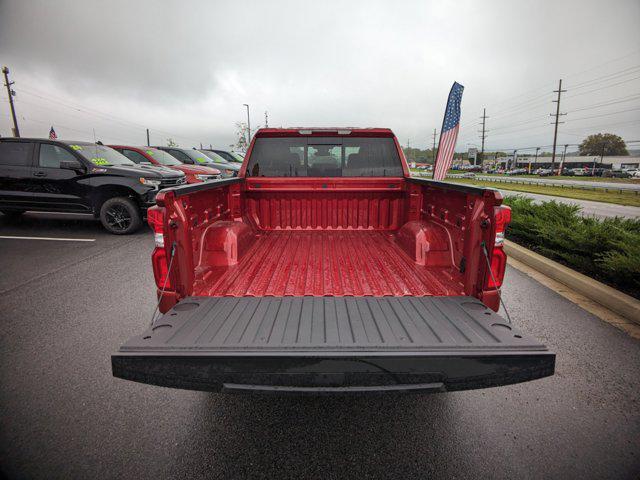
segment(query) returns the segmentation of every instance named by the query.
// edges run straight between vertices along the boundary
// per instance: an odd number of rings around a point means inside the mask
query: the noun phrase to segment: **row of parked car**
[[[598,167],[594,168],[590,167],[580,167],[578,168],[562,168],[562,171],[558,168],[553,169],[549,168],[538,168],[532,171],[531,174],[542,176],[553,176],[557,175],[568,176],[590,176],[614,178],[629,178],[633,177],[640,178],[640,169],[624,169],[616,170]],[[508,170],[499,169],[487,171],[486,173],[504,174],[510,176],[525,175],[531,173],[525,168],[516,168]]]
[[[109,232],[116,234],[130,234],[141,226],[148,207],[154,205],[157,192],[164,188],[190,183],[197,183],[237,176],[243,161],[243,156],[236,152],[223,149],[192,149],[158,146],[104,145],[100,142],[95,143],[33,138],[0,138],[0,212],[9,217],[17,217],[29,210],[93,214]]]
[[[133,162],[139,165],[147,165],[159,167],[165,167],[183,172],[186,177],[186,183],[197,183],[209,180],[237,176],[239,170],[243,160],[243,155],[227,150],[202,149],[202,150],[160,146],[154,147],[129,146],[121,145],[108,145],[112,148],[126,157]]]

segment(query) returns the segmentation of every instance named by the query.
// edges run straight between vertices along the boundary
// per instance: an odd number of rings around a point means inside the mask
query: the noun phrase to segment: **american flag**
[[[53,127],[51,127],[49,134],[49,139],[57,139],[57,136],[55,131]]]
[[[456,144],[459,127],[461,108],[461,100],[464,87],[455,81],[449,95],[438,147],[438,153],[434,167],[433,180],[443,180],[452,164],[453,156]]]

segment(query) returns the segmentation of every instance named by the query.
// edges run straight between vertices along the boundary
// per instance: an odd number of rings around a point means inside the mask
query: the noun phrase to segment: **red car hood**
[[[217,175],[221,173],[218,169],[213,168],[205,166],[195,165],[181,165],[179,166],[172,166],[171,168],[182,171],[186,174],[192,174],[213,175]]]

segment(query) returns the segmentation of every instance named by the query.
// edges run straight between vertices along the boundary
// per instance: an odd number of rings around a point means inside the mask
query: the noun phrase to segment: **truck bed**
[[[141,382],[164,386],[202,390],[319,392],[408,390],[437,391],[486,387],[519,382],[552,375],[555,356],[543,345],[514,328],[475,298],[459,296],[455,297],[324,297],[268,297],[258,298],[190,297],[177,304],[144,333],[129,340],[112,358],[114,376]]]
[[[194,291],[194,295],[207,296],[391,296],[454,296],[463,294],[463,286],[453,267],[427,267],[419,265],[407,256],[396,243],[393,231],[343,230],[287,231],[263,231],[238,265],[220,268],[212,275],[214,282],[199,282]]]

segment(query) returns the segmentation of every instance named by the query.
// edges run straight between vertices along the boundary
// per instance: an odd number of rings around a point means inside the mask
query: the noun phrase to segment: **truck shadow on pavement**
[[[200,438],[185,438],[176,469],[189,464],[189,470],[199,476],[219,478],[343,478],[410,478],[435,476],[450,477],[451,439],[456,423],[453,396],[445,393],[430,395],[400,395],[324,397],[207,395],[195,413],[199,424],[190,431]]]
[[[58,214],[52,213],[28,212],[17,218],[9,217],[0,213],[0,231],[8,235],[26,235],[43,236],[60,234],[64,234],[68,236],[85,235],[113,236],[103,228],[99,220],[90,215]],[[142,227],[132,235],[138,235],[142,233],[149,234],[149,229],[144,223]]]

